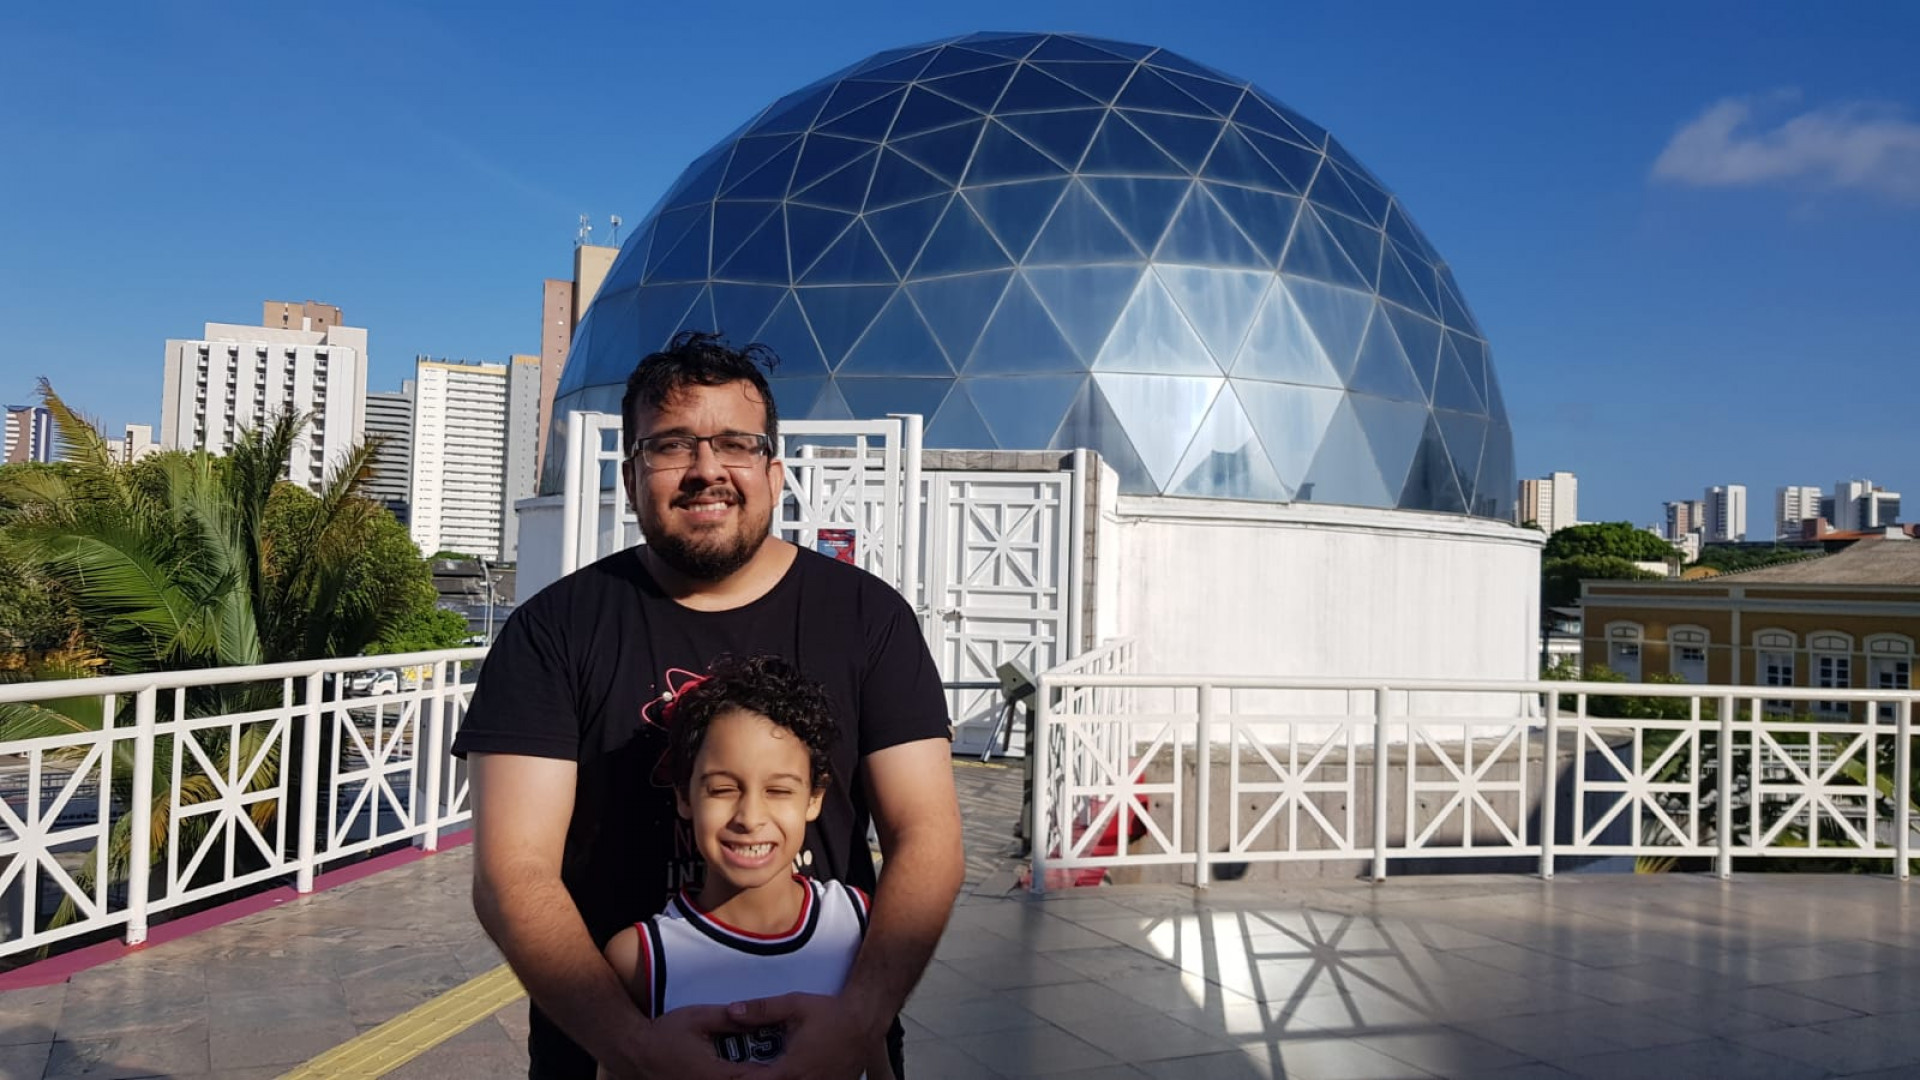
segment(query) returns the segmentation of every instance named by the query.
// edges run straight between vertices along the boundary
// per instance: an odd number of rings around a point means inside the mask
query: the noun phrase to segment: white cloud
[[[1653,165],[1652,176],[1657,180],[1704,187],[1773,185],[1866,191],[1903,201],[1920,202],[1920,123],[1908,118],[1897,108],[1865,101],[1816,108],[1779,118],[1781,94],[1764,99],[1730,98],[1717,102],[1676,132]]]

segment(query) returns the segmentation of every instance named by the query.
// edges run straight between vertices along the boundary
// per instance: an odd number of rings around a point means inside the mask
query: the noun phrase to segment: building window
[[[1883,635],[1866,640],[1865,648],[1868,658],[1867,687],[1878,690],[1903,691],[1912,689],[1912,664],[1913,642],[1901,635]],[[1883,702],[1876,705],[1876,718],[1882,722],[1891,723],[1897,722],[1899,711],[1898,703]],[[1915,708],[1915,714],[1920,717],[1920,708]]]
[[[1761,652],[1759,664],[1760,685],[1772,687],[1790,687],[1794,685],[1794,655],[1790,652]],[[1792,703],[1785,699],[1767,699],[1764,703],[1765,710],[1770,714],[1783,715],[1791,712]]]
[[[1813,657],[1815,686],[1819,688],[1843,689],[1850,687],[1850,658],[1844,655],[1820,654]],[[1850,713],[1847,703],[1839,701],[1815,701],[1813,705],[1814,712],[1829,717],[1845,717]]]
[[[1641,652],[1642,627],[1637,623],[1610,623],[1606,628],[1608,647],[1606,665],[1630,682],[1642,681]]]
[[[1707,654],[1708,636],[1705,630],[1697,627],[1675,627],[1669,630],[1670,658],[1670,673],[1691,684],[1703,684],[1707,682]]]

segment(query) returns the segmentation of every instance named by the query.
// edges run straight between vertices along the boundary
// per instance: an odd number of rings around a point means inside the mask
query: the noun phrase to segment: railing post
[[[899,531],[895,539],[899,545],[898,586],[910,605],[921,607],[921,582],[922,446],[924,417],[916,413],[890,415],[900,421],[902,474]]]
[[[1541,849],[1539,875],[1544,880],[1552,880],[1555,872],[1555,849],[1557,824],[1558,760],[1559,728],[1559,694],[1550,692],[1547,696],[1543,757],[1543,790],[1540,813],[1540,837]],[[1584,743],[1576,739],[1576,754],[1583,747]],[[1573,796],[1577,801],[1582,795],[1576,786]]]
[[[586,426],[584,413],[575,411],[568,414],[566,453],[564,464],[564,478],[560,574],[565,576],[579,567],[580,517],[583,512],[579,492],[585,454],[584,439]],[[598,500],[597,481],[594,502]]]
[[[157,687],[147,686],[136,692],[134,759],[132,780],[128,897],[128,919],[124,942],[129,945],[143,944],[147,937],[152,863],[151,832],[156,729]]]
[[[1904,883],[1911,878],[1911,807],[1913,787],[1911,744],[1912,740],[1913,699],[1909,697],[1899,702],[1897,710],[1894,790],[1895,812],[1895,878]]]
[[[313,891],[316,860],[316,824],[320,812],[319,787],[319,759],[321,752],[321,730],[323,674],[315,670],[307,675],[305,721],[302,731],[302,752],[300,804],[298,808],[298,847],[295,889],[299,894]]]
[[[1047,828],[1052,768],[1050,757],[1052,683],[1044,674],[1039,677],[1033,708],[1033,744],[1028,751],[1032,761],[1031,818],[1028,831],[1030,850],[1030,891],[1037,895],[1045,893],[1047,847],[1051,840]]]
[[[1197,687],[1197,715],[1194,763],[1196,774],[1195,816],[1193,833],[1195,852],[1195,884],[1202,889],[1209,887],[1209,854],[1208,845],[1211,803],[1211,749],[1210,736],[1213,690],[1212,684],[1202,682]],[[1131,810],[1129,805],[1120,809]]]
[[[1388,876],[1387,863],[1389,799],[1388,779],[1390,771],[1388,752],[1389,738],[1390,688],[1382,686],[1375,689],[1374,728],[1374,760],[1373,821],[1372,840],[1373,844],[1372,879],[1376,882],[1384,882]],[[1408,764],[1409,778],[1411,778],[1412,760],[1410,752]]]
[[[1716,873],[1721,880],[1730,879],[1732,872],[1732,803],[1734,780],[1732,775],[1733,723],[1735,700],[1732,694],[1726,694],[1720,699],[1718,761],[1719,781],[1717,786]],[[1757,811],[1757,794],[1750,794],[1756,801]]]
[[[445,671],[449,661],[437,660],[433,662],[432,694],[427,703],[425,726],[425,812],[421,816],[425,827],[419,846],[427,852],[437,852],[440,821],[443,745],[443,726],[445,691]]]

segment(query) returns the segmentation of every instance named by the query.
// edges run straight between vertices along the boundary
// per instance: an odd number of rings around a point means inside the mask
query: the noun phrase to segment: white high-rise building
[[[1820,517],[1821,491],[1817,486],[1783,486],[1776,489],[1775,532],[1776,539],[1799,539],[1801,532],[1802,522]]]
[[[410,531],[424,555],[445,551],[510,561],[517,555],[517,519],[512,508],[517,500],[534,495],[541,368],[539,357],[514,356],[508,364],[444,362],[421,357],[417,362],[414,396]]]
[[[1886,491],[1865,479],[1836,482],[1833,492],[1833,527],[1840,531],[1872,531],[1897,522],[1900,514],[1900,493]]]
[[[1531,520],[1549,535],[1562,529],[1579,523],[1577,508],[1578,496],[1577,479],[1572,472],[1552,472],[1548,477],[1537,479],[1525,479],[1520,482],[1519,497],[1516,506],[1516,521],[1523,524]]]
[[[374,392],[368,394],[365,415],[367,437],[382,440],[373,457],[371,478],[362,490],[367,497],[384,505],[403,524],[408,522],[413,450],[413,403],[415,382],[404,379],[400,392]]]
[[[161,448],[229,452],[242,429],[261,429],[275,416],[286,413],[306,414],[310,421],[293,446],[287,463],[288,479],[316,492],[322,487],[328,466],[361,441],[364,428],[367,343],[366,329],[333,325],[321,331],[207,323],[201,339],[173,339],[166,342]]]
[[[1745,485],[1733,484],[1706,488],[1703,499],[1705,512],[1705,542],[1744,542],[1747,534],[1746,518],[1747,512],[1746,499],[1747,493]]]

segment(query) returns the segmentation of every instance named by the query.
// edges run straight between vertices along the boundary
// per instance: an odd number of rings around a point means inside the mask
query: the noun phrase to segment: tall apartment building
[[[1572,472],[1553,472],[1546,478],[1520,480],[1519,497],[1516,507],[1516,521],[1523,524],[1529,521],[1535,522],[1548,535],[1578,523],[1577,500],[1577,479]]]
[[[367,395],[365,415],[365,433],[368,438],[379,438],[381,442],[373,457],[371,478],[363,490],[367,497],[382,504],[404,525],[410,521],[411,474],[413,450],[414,380],[405,380],[399,392],[374,392]]]
[[[1738,484],[1707,487],[1703,500],[1705,507],[1704,539],[1708,542],[1743,542],[1747,535],[1746,486]]]
[[[543,282],[543,313],[539,362],[541,371],[536,456],[536,470],[542,468],[552,422],[552,407],[574,332],[598,293],[619,252],[617,247],[581,243],[574,248],[573,280],[548,279]]]
[[[1783,486],[1776,489],[1775,534],[1776,539],[1798,539],[1801,535],[1803,522],[1821,517],[1822,493],[1817,486]]]
[[[129,465],[159,451],[160,447],[154,440],[152,425],[126,424],[121,438],[111,438],[106,440],[108,448],[115,460],[124,465]]]
[[[539,356],[513,356],[508,364],[460,363],[418,358],[414,383],[413,447],[409,526],[414,540],[424,554],[446,551],[509,561],[517,556],[517,521],[513,503],[534,494],[537,478],[535,461],[542,368]]]
[[[1682,500],[1665,502],[1666,540],[1677,542],[1683,541],[1690,534],[1704,529],[1704,503],[1700,500]]]
[[[30,462],[49,462],[53,461],[52,416],[50,409],[42,405],[8,405],[6,409],[4,439],[4,463]]]
[[[1840,480],[1834,485],[1830,523],[1838,531],[1873,531],[1898,522],[1900,511],[1900,494],[1889,492],[1867,480]]]
[[[171,339],[166,342],[161,442],[164,449],[202,449],[223,455],[232,447],[241,429],[260,429],[278,414],[297,413],[310,417],[288,457],[287,474],[291,481],[318,492],[329,466],[363,439],[368,338],[366,329],[332,324],[321,330],[248,326],[209,322],[200,339]]]

